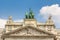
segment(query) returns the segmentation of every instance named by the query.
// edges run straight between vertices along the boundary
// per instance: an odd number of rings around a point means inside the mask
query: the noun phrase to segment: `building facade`
[[[4,40],[60,40],[60,30],[58,33],[55,27],[55,25],[50,15],[48,19],[45,23],[37,22],[37,21],[34,17],[34,15],[32,11],[30,10],[28,15],[27,12],[24,19],[23,20],[25,21],[21,22],[15,22],[12,20],[12,16],[9,16],[8,21],[7,21],[5,26],[5,30],[3,30],[3,32],[1,36],[1,39]]]

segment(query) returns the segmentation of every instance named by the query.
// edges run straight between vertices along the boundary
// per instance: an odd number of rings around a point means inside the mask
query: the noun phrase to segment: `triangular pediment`
[[[40,29],[36,27],[29,26],[25,26],[25,27],[20,28],[8,33],[6,33],[6,35],[19,36],[46,36],[51,35],[49,33],[45,32],[45,31]]]
[[[21,30],[10,35],[41,35],[39,36],[46,35],[44,36],[49,35],[43,32],[44,31],[39,31],[33,28],[29,27],[25,28],[24,28]]]

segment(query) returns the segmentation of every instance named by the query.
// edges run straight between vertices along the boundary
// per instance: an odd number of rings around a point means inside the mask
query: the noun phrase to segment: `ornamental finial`
[[[50,14],[48,19],[51,19],[52,18],[52,14],[51,16]]]
[[[12,16],[9,16],[9,20],[12,20]]]

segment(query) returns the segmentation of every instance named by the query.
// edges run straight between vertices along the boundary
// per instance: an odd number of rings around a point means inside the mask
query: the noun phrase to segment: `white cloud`
[[[57,16],[55,15],[60,15],[60,8],[58,4],[54,4],[56,5],[46,6],[42,7],[40,11],[40,13],[45,14],[43,15],[47,14],[51,14]]]
[[[13,22],[23,22],[25,20],[21,19],[20,20],[16,20]]]
[[[0,28],[4,28],[7,20],[3,19],[0,19]]]
[[[5,25],[7,21],[6,19],[1,19],[0,17],[0,28],[5,28]],[[14,22],[23,22],[22,18],[21,20],[14,20]]]
[[[59,25],[60,27],[60,8],[59,4],[55,4],[50,6],[45,6],[40,9],[40,14],[45,16],[44,17],[45,19],[48,15],[52,15],[54,21],[55,21],[57,27]],[[57,26],[57,24],[58,24],[58,25]]]

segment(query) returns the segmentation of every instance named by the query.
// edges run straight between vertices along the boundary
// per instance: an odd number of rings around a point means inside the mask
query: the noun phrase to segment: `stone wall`
[[[2,34],[0,34],[0,40],[2,40],[1,37]]]
[[[1,37],[1,36],[3,32],[4,28],[0,28],[0,40],[2,40]]]
[[[55,40],[52,38],[44,38],[34,37],[36,38],[31,37],[27,38],[29,37],[24,37],[22,38],[7,38],[4,40]]]

